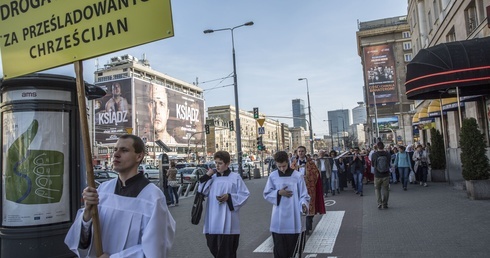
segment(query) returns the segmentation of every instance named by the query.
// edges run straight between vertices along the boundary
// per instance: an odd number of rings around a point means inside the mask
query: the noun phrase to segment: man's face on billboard
[[[169,114],[169,111],[167,103],[167,97],[166,90],[164,86],[157,85],[153,85],[153,111],[155,115],[154,119],[154,127],[156,132],[160,132],[165,130]]]
[[[112,84],[112,94],[118,96],[122,95],[121,94],[121,87],[119,83],[116,83]]]

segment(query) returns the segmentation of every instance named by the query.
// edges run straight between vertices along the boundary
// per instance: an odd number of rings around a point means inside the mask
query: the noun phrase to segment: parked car
[[[182,182],[184,183],[184,187],[188,186],[185,184],[188,184],[192,186],[198,181],[198,177],[200,177],[204,175],[208,171],[204,168],[200,167],[186,167],[178,170],[176,176],[178,181],[181,182],[181,174],[183,178]]]
[[[96,182],[97,185],[99,185],[104,182],[118,177],[118,173],[111,170],[94,170],[94,178]]]
[[[148,179],[159,179],[160,173],[158,167],[151,165],[147,164],[143,164],[138,166],[138,172],[140,172],[144,174]]]
[[[216,168],[216,166],[214,162],[207,162],[209,163],[199,164],[198,163],[197,167],[201,167],[207,170],[211,169]]]

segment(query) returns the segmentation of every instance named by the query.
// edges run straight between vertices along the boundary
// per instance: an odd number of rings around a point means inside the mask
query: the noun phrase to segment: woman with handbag
[[[175,162],[172,161],[170,164],[170,168],[167,172],[168,184],[168,190],[171,202],[170,207],[177,206],[179,205],[179,199],[178,190],[180,185],[176,177],[177,171]]]
[[[429,186],[427,184],[427,179],[428,169],[429,159],[426,151],[422,149],[422,145],[418,144],[417,147],[412,159],[415,161],[414,170],[418,175],[420,181],[420,185],[425,187]]]

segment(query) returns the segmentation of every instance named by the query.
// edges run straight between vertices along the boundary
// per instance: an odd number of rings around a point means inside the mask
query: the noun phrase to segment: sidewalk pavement
[[[401,183],[392,184],[389,199],[389,209],[378,210],[374,190],[374,186],[370,184],[364,186],[363,209],[362,240],[361,252],[363,257],[389,258],[396,257],[415,257],[419,258],[428,257],[490,257],[490,201],[477,201],[468,199],[464,191],[456,190],[447,183],[429,183],[429,187],[425,187],[418,185],[408,185],[408,191],[403,191]]]

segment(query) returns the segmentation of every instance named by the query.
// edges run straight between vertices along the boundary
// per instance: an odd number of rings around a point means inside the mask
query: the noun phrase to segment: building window
[[[406,31],[402,32],[402,38],[407,39],[405,38],[410,38],[411,36],[409,31]]]
[[[465,22],[467,33],[467,35],[471,34],[476,28],[478,25],[478,21],[476,9],[474,0],[473,2],[472,0],[465,10]]]
[[[446,36],[446,42],[452,42],[456,41],[456,36],[454,27],[453,27]]]
[[[410,62],[412,59],[412,54],[404,54],[404,61],[406,62]]]
[[[434,15],[435,21],[437,21],[439,17],[440,13],[440,9],[441,3],[440,5],[440,0],[433,0],[433,5]]]
[[[407,41],[409,42],[404,42],[403,45],[403,49],[406,50],[410,50],[412,48],[411,43],[412,42]]]

